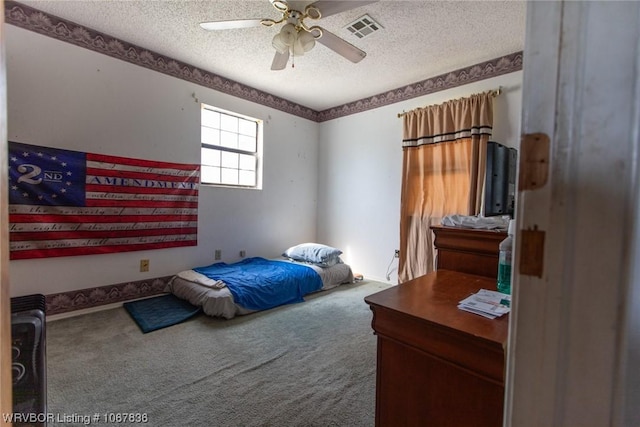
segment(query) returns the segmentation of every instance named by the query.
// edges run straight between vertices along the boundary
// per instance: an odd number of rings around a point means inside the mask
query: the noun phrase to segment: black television
[[[508,215],[513,218],[515,209],[515,194],[517,159],[517,150],[490,140],[487,145],[486,169],[485,182],[484,207],[483,216],[489,216]]]

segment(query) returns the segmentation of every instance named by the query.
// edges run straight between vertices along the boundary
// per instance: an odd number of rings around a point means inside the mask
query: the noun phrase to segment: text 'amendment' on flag
[[[200,165],[159,162],[87,153],[9,142],[9,197],[10,259],[25,259],[132,251],[197,245],[197,214]]]

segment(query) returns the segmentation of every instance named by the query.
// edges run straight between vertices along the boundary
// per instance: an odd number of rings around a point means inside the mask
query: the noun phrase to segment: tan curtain
[[[474,215],[480,213],[483,199],[487,142],[490,138],[493,124],[493,92],[488,92],[434,106],[414,110],[404,115],[403,146],[403,172],[401,198],[399,282],[402,283],[428,273],[434,269],[434,252],[431,225],[439,224],[444,216],[451,214]]]

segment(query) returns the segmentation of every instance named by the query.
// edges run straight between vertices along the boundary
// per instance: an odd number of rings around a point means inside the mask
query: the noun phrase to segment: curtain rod
[[[499,86],[498,88],[492,91],[491,90],[491,95],[495,97],[499,96],[502,92],[502,86]],[[400,118],[407,114],[408,112],[403,111],[403,112],[397,114],[397,117]],[[426,107],[421,107],[424,108]]]

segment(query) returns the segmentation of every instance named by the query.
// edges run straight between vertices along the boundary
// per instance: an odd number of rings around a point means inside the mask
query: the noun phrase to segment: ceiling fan
[[[282,18],[276,21],[272,19],[257,19],[225,20],[199,23],[204,30],[220,30],[256,27],[261,25],[269,27],[279,24],[284,24],[281,29],[273,38],[272,44],[276,51],[271,67],[272,70],[281,70],[285,68],[290,56],[300,56],[312,49],[315,45],[316,40],[345,58],[355,63],[359,62],[365,57],[366,53],[338,36],[319,26],[309,26],[305,23],[305,19],[316,20],[378,1],[349,1],[319,0],[306,6],[304,1],[269,0],[275,9],[282,14]]]

